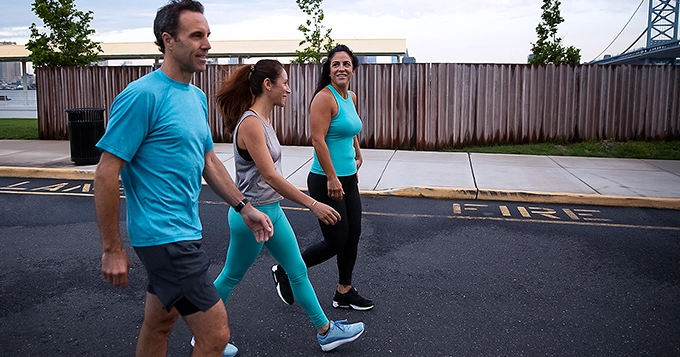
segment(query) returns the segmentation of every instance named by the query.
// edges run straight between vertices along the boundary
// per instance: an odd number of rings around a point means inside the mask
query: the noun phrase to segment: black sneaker
[[[278,295],[282,301],[291,306],[294,302],[294,298],[287,275],[282,267],[278,265],[274,265],[271,269],[276,288]]]
[[[357,291],[353,286],[347,293],[343,294],[336,291],[335,295],[333,299],[333,307],[338,308],[342,308],[358,310],[371,310],[374,306],[373,302],[360,296]]]

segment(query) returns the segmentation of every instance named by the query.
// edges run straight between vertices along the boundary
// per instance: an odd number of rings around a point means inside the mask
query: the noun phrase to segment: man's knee
[[[219,329],[222,331],[219,332],[218,339],[223,347],[227,345],[227,344],[230,340],[230,331],[229,327],[225,325],[222,329]]]
[[[213,328],[209,330],[209,336],[213,339],[218,343],[224,348],[230,340],[230,329],[226,321],[222,324],[216,324]]]
[[[215,330],[209,332],[209,334],[195,334],[196,346],[194,347],[201,351],[205,351],[222,352],[227,345],[230,339],[230,332],[229,328],[225,325],[224,327],[215,329]]]
[[[194,313],[182,317],[194,334],[198,348],[202,351],[213,351],[217,350],[222,351],[230,339],[230,330],[228,326],[228,320],[226,310],[221,300],[207,311]]]

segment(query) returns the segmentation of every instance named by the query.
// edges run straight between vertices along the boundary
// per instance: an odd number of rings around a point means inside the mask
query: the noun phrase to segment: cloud
[[[93,40],[99,42],[151,42],[155,41],[155,35],[154,37],[152,26],[147,28],[125,29],[126,30],[116,31],[98,32],[94,35],[92,37]]]
[[[509,1],[481,1],[489,6],[475,8],[464,2],[465,11],[429,11],[414,15],[404,16],[394,11],[379,15],[365,14],[350,6],[341,11],[325,13],[335,38],[405,38],[410,55],[415,56],[419,62],[469,62],[492,63],[525,63],[530,47],[530,42],[535,39],[535,27],[540,19],[540,9],[528,10],[521,13],[509,13],[504,10]],[[383,2],[383,0],[373,0],[373,2]],[[430,1],[429,6],[436,2]],[[491,2],[497,6],[490,6]]]
[[[25,44],[30,36],[30,31],[28,26],[24,27],[8,27],[0,28],[0,42],[4,41],[15,42],[18,44]]]

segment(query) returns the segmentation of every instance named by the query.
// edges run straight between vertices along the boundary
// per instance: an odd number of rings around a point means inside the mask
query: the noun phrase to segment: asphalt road
[[[331,261],[310,270],[310,277],[329,319],[363,320],[368,327],[360,340],[329,353],[336,356],[680,356],[680,211],[646,209],[443,200],[390,197],[363,197],[364,219],[355,284],[362,294],[376,301],[375,309],[365,312],[332,309],[331,300],[335,283],[335,266]],[[0,356],[132,356],[142,318],[146,274],[132,250],[131,282],[125,291],[104,283],[100,273],[100,245],[93,207],[91,182],[0,178]],[[240,349],[240,356],[322,356],[312,324],[298,305],[286,306],[276,296],[269,270],[274,261],[265,249],[227,304],[233,341]],[[201,214],[204,225],[204,247],[212,259],[211,275],[217,276],[222,267],[228,240],[226,208],[208,188],[201,195]],[[303,248],[320,237],[314,215],[287,201],[283,204]],[[190,356],[190,332],[182,321],[172,331],[168,356]]]

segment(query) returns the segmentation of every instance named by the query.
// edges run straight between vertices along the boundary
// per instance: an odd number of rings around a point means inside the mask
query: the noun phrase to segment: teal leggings
[[[256,207],[261,211],[269,216],[274,226],[274,235],[266,242],[256,242],[253,232],[244,223],[240,215],[230,208],[228,218],[230,230],[230,240],[224,268],[214,282],[220,296],[225,303],[236,285],[241,281],[249,268],[255,261],[259,255],[264,245],[287,273],[295,299],[305,311],[317,329],[326,325],[329,321],[322,309],[307,274],[307,269],[300,253],[295,234],[282,209],[279,202]]]

